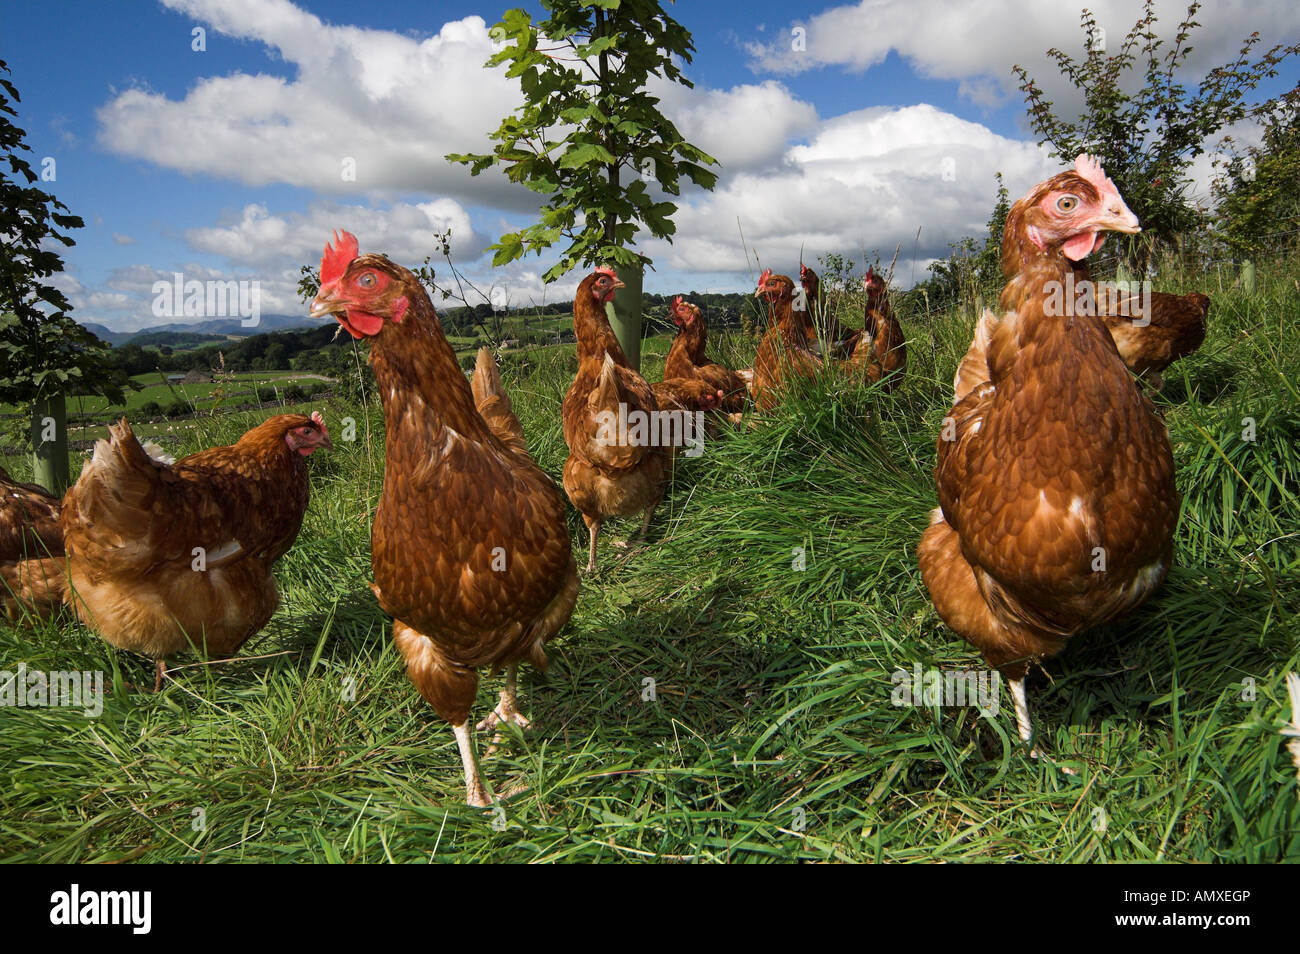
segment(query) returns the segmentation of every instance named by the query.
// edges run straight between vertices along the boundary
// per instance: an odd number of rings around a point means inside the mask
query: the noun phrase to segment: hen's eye
[[[370,288],[374,287],[376,280],[373,273],[364,273],[358,280],[359,285],[364,288]]]
[[[1079,203],[1078,197],[1071,195],[1065,195],[1058,199],[1056,205],[1057,210],[1063,213],[1068,213],[1074,210]]]

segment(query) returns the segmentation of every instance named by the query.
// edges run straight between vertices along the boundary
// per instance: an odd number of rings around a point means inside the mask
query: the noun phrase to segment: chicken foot
[[[476,728],[480,731],[486,731],[504,724],[513,724],[524,730],[530,726],[530,721],[518,711],[516,694],[517,678],[517,664],[511,664],[507,669],[506,686],[499,693],[499,703],[495,710],[478,723]],[[484,757],[489,757],[494,753],[502,738],[500,731],[498,731]]]
[[[474,753],[468,720],[452,726],[457,742],[463,765],[466,789],[466,804],[472,807],[487,808],[490,804]]]
[[[1027,700],[1024,677],[1017,679],[1008,679],[1008,685],[1012,698],[1020,738],[1026,745],[1030,745],[1033,738],[1033,728]],[[1029,753],[1031,758],[1039,758],[1039,753],[1036,746],[1031,745]]]
[[[637,539],[643,539],[649,534],[649,528],[660,501],[657,501],[645,510],[641,526],[634,537]],[[631,547],[631,538],[627,540],[614,541],[613,545],[618,548],[623,549],[627,549]]]

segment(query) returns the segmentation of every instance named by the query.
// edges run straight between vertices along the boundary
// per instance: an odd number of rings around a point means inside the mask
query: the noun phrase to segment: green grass
[[[1293,263],[1260,273],[1260,294],[1220,293],[1196,276],[1165,277],[1156,287],[1212,292],[1211,332],[1201,352],[1173,368],[1158,402],[1171,428],[1183,501],[1174,571],[1154,597],[1126,621],[1085,635],[1032,678],[1031,698],[1046,759],[1030,760],[1018,744],[1008,695],[992,719],[973,709],[892,706],[894,670],[980,668],[979,656],[937,619],[919,578],[914,549],[933,503],[934,440],[950,397],[952,370],[970,339],[970,315],[903,315],[910,357],[907,381],[893,396],[869,392],[831,375],[810,384],[767,425],[720,434],[699,458],[682,462],[647,543],[624,555],[606,544],[545,674],[523,670],[520,702],[534,724],[482,763],[486,780],[504,799],[501,814],[467,809],[453,735],[411,689],[369,589],[368,529],[383,473],[382,416],[333,405],[326,417],[356,416],[358,440],[312,458],[313,500],[297,544],[279,565],[283,608],[235,660],[211,666],[194,657],[161,695],[138,691],[152,671],[67,619],[25,630],[0,627],[0,668],[104,670],[113,685],[98,719],[62,709],[0,709],[0,858],[27,861],[669,861],[1273,861],[1300,857],[1300,792],[1279,728],[1291,715],[1282,675],[1300,667],[1300,296]],[[557,475],[566,456],[557,407],[575,365],[571,346],[509,354],[502,371],[539,463]],[[232,440],[262,414],[201,416],[180,440],[186,450]],[[717,336],[712,353],[746,365],[756,343],[738,334]],[[668,342],[655,338],[645,347],[648,376],[656,378]],[[484,678],[477,713],[493,704],[500,678]],[[575,552],[586,550],[580,518],[570,513]],[[1243,417],[1256,419],[1256,442],[1241,441]],[[655,701],[642,700],[646,679],[654,679]],[[614,524],[609,541],[635,525]]]

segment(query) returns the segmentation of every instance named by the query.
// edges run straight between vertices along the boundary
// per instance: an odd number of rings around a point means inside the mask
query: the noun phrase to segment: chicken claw
[[[499,703],[495,710],[488,714],[476,727],[480,731],[487,731],[500,725],[511,724],[518,726],[521,730],[529,727],[531,722],[518,711],[516,693],[517,665],[510,665],[507,670],[506,686],[499,693]],[[492,756],[503,737],[498,730],[484,757]]]

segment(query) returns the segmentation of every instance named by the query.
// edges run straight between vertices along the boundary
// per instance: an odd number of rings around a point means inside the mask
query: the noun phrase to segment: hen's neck
[[[1043,303],[1057,285],[1063,287],[1072,265],[1059,250],[1053,247],[1043,251],[1031,244],[1018,258],[1018,266],[1014,274],[1009,275],[999,299],[999,306],[1003,314],[1014,311],[1023,313],[1022,306],[1035,299]]]
[[[590,294],[580,290],[574,306],[574,326],[577,345],[577,355],[580,361],[591,358],[600,360],[608,353],[619,366],[629,367],[626,357],[608,321],[603,304]]]
[[[386,322],[383,330],[372,342],[369,359],[375,374],[390,430],[393,434],[405,408],[416,398],[426,409],[414,420],[428,420],[431,424],[449,427],[464,435],[480,437],[487,433],[487,428],[477,410],[470,385],[446,339],[428,296],[421,290],[408,296],[410,305],[401,322]]]
[[[772,318],[773,324],[788,346],[804,348],[808,348],[808,338],[802,325],[794,320],[793,313],[793,296],[782,296],[772,306]]]
[[[695,367],[705,363],[706,333],[703,323],[699,318],[681,327],[670,348],[669,358],[675,362],[688,362]]]

